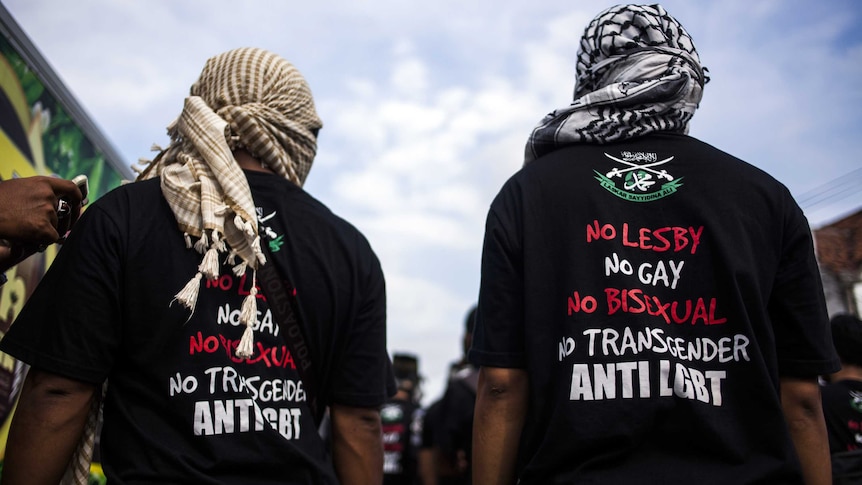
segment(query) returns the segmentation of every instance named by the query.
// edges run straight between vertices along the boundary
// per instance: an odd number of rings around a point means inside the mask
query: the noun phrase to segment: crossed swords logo
[[[656,182],[651,180],[654,175],[661,179],[665,179],[672,182],[675,178],[664,169],[658,170],[651,168],[662,165],[674,159],[672,156],[663,160],[645,164],[639,164],[620,159],[605,153],[608,158],[627,166],[626,168],[615,167],[605,175],[610,179],[618,176],[622,177],[625,174],[630,173],[631,182],[624,182],[624,186],[625,190],[629,190],[636,189],[641,191],[645,191]]]

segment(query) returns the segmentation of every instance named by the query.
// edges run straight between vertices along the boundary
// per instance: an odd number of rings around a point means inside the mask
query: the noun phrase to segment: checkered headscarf
[[[587,26],[581,40],[576,69],[577,77],[573,103],[548,114],[532,132],[525,151],[525,163],[566,145],[576,143],[605,143],[639,136],[658,131],[688,132],[688,123],[701,100],[703,87],[708,80],[691,38],[682,25],[659,5],[621,5],[603,11]]]
[[[253,270],[266,262],[261,250],[254,202],[246,178],[232,155],[233,150],[244,149],[278,174],[301,186],[309,171],[316,152],[316,135],[322,124],[316,113],[311,93],[306,81],[293,65],[273,53],[256,48],[239,48],[208,59],[198,80],[192,85],[181,114],[167,129],[172,143],[160,153],[137,179],[160,177],[163,194],[171,208],[188,246],[192,247],[192,238],[198,238],[193,247],[204,255],[198,272],[177,296],[178,301],[193,311],[202,277],[212,280],[218,277],[220,253],[228,252],[228,261],[234,265],[238,256],[241,261],[234,268],[235,274],[242,274],[249,265]]]

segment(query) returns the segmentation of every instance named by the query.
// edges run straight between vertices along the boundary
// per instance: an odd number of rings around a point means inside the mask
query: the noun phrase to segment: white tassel
[[[254,224],[250,221],[246,221],[248,222],[243,222],[242,229],[247,236],[250,237],[254,237],[255,235],[255,228]]]
[[[235,265],[236,263],[236,258],[238,254],[235,249],[231,249],[226,259],[225,258],[225,263],[231,265]]]
[[[212,240],[213,238],[212,245],[218,252],[226,252],[227,248],[225,240],[220,238],[217,230],[213,230],[212,235],[213,233]]]
[[[246,296],[242,304],[240,316],[240,321],[246,324],[247,326],[252,327],[257,323],[257,305],[256,301],[257,289],[253,285],[248,296]]]
[[[190,235],[186,232],[184,232],[184,239],[186,244],[186,248],[188,249],[190,249],[193,247]]]
[[[242,337],[237,347],[236,352],[236,356],[240,358],[247,359],[252,357],[253,353],[253,332],[251,327],[247,326],[243,333]]]
[[[253,353],[253,329],[257,322],[257,308],[256,297],[257,293],[256,282],[256,274],[254,274],[252,280],[252,286],[247,297],[243,301],[240,316],[240,322],[244,323],[246,326],[236,352],[237,356],[243,358],[250,358]]]
[[[239,264],[237,265],[232,268],[232,272],[238,277],[240,277],[246,272],[247,268],[247,264],[244,260]]]
[[[256,237],[253,241],[251,246],[258,261],[259,265],[262,265],[266,264],[266,259],[265,255],[261,252],[261,246],[260,237]]]
[[[157,144],[155,143],[153,143],[150,148],[151,151],[155,152],[159,152],[163,151],[163,148]]]
[[[207,250],[199,267],[199,271],[209,280],[212,281],[217,279],[219,275],[219,269],[218,252],[214,245],[208,250]]]
[[[180,292],[175,295],[175,300],[180,302],[180,304],[194,312],[195,307],[199,291],[201,285],[202,273],[198,272],[185,286]]]
[[[194,243],[194,247],[199,253],[204,254],[209,246],[209,242],[207,237],[206,232],[203,232],[200,238]]]

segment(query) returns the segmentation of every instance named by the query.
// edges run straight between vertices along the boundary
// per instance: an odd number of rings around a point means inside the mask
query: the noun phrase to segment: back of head
[[[575,98],[619,80],[638,81],[629,68],[623,74],[614,69],[629,56],[640,53],[661,52],[670,53],[676,56],[675,61],[694,71],[695,77],[701,78],[700,83],[703,84],[703,75],[699,57],[691,37],[682,25],[660,5],[620,5],[608,9],[597,15],[586,28],[580,42],[576,67],[577,79]]]
[[[398,353],[393,355],[392,362],[393,373],[399,389],[408,393],[412,399],[415,395],[417,391],[420,378],[418,371],[418,359],[414,354]]]
[[[309,172],[316,150],[316,135],[322,124],[315,110],[312,94],[306,81],[296,67],[276,54],[258,48],[239,48],[214,56],[207,61],[198,79],[191,87],[190,96],[198,96],[221,118],[229,123],[232,148],[244,148],[277,173],[299,185],[303,184]]]
[[[862,320],[850,314],[841,314],[834,316],[831,320],[831,326],[833,341],[836,350],[842,363],[846,365],[850,365],[862,367]]]
[[[689,123],[701,101],[704,87],[708,79],[691,38],[682,25],[659,5],[619,5],[603,11],[590,22],[581,38],[578,53],[574,99],[569,106],[555,110],[543,118],[530,135],[525,152],[525,164],[557,149],[573,144],[586,143],[609,143],[643,136],[656,132],[688,133]]]

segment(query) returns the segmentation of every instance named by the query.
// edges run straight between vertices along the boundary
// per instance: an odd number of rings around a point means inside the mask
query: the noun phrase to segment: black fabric
[[[440,409],[442,403],[442,399],[438,399],[430,404],[424,411],[421,438],[421,449],[431,449],[438,445],[436,435],[438,433],[437,428],[439,419]]]
[[[833,485],[859,485],[862,481],[862,449],[858,449],[851,451],[847,451],[831,454],[832,465]]]
[[[406,400],[395,398],[386,403],[381,409],[381,419],[383,434],[384,464],[384,485],[418,485],[418,452],[421,445],[422,434],[423,410],[416,403]]]
[[[526,166],[506,183],[489,209],[483,253],[481,285],[471,359],[476,365],[526,369],[530,377],[530,400],[516,468],[522,485],[568,483],[701,483],[801,483],[799,465],[784,421],[779,396],[779,376],[812,377],[838,369],[831,342],[823,294],[807,221],[785,187],[762,171],[693,138],[677,134],[660,134],[607,145],[578,145],[559,150]]]
[[[302,383],[307,403],[316,424],[320,425],[324,412],[320,403],[316,378],[315,369],[301,320],[296,317],[300,316],[298,303],[293,292],[294,288],[288,279],[283,277],[272,264],[264,264],[257,272],[258,285],[267,303],[286,345],[287,350],[294,359],[294,367]],[[268,261],[272,261],[273,257],[268,249],[268,243],[263,245],[262,252]]]
[[[442,452],[453,458],[460,451],[469,463],[473,448],[473,410],[476,406],[476,387],[480,373],[473,365],[459,371],[449,382],[440,405],[439,430],[438,443]],[[464,474],[469,476],[469,471]]]
[[[336,483],[330,460],[321,442],[277,326],[266,307],[261,304],[253,357],[246,362],[233,356],[243,330],[238,317],[243,298],[250,291],[252,277],[235,277],[224,264],[218,282],[204,284],[193,316],[171,299],[195,271],[201,255],[185,247],[176,233],[174,218],[160,192],[158,179],[121,186],[87,209],[40,285],[0,345],[0,349],[33,366],[68,377],[96,383],[109,379],[101,446],[103,464],[109,483],[197,483],[201,484]],[[306,333],[315,361],[321,399],[326,403],[373,408],[385,402],[387,386],[393,386],[385,344],[385,289],[380,264],[363,236],[298,187],[270,173],[246,172],[263,226],[274,235],[271,250],[278,268],[289,274],[296,289]],[[266,422],[276,422],[278,431]]]
[[[836,453],[858,450],[862,450],[862,381],[852,380],[841,380],[837,382],[825,385],[821,390],[822,404],[829,437],[830,453]]]

